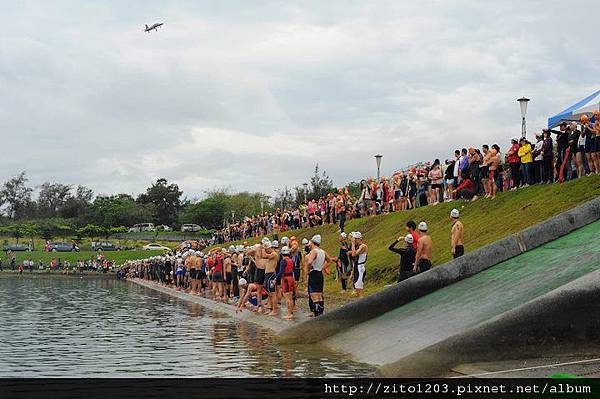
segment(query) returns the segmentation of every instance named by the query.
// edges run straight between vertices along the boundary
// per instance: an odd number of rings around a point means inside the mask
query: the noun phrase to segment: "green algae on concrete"
[[[600,268],[600,248],[598,237],[600,230],[599,220],[563,237],[485,270],[473,276],[436,291],[403,306],[333,336],[324,341],[327,346],[351,355],[354,359],[378,365],[390,363],[468,330],[501,314],[524,304]]]

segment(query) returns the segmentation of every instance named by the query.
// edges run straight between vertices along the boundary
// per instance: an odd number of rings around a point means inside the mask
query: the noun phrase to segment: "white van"
[[[130,228],[129,227],[128,232],[152,232],[156,230],[156,229],[153,223],[139,223],[141,224],[136,224]]]

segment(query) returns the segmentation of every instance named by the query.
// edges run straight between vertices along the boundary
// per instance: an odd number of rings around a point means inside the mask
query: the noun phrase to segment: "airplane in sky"
[[[163,23],[155,23],[150,26],[150,28],[146,23],[144,31],[146,32],[150,32],[152,30],[156,30],[163,25],[165,24]]]

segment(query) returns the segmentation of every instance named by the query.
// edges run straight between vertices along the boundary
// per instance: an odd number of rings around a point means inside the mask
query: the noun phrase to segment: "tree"
[[[145,205],[139,204],[128,194],[120,194],[111,196],[98,196],[92,204],[87,214],[87,219],[91,224],[95,224],[102,227],[109,228],[115,226],[130,226],[137,223],[146,222],[151,219],[152,214],[154,210],[152,204]]]
[[[40,187],[40,191],[38,197],[38,211],[41,216],[46,217],[56,217],[60,209],[64,207],[67,202],[71,197],[72,186],[59,183],[53,183],[45,182]]]
[[[308,199],[317,199],[326,195],[332,192],[336,189],[335,188],[332,181],[324,170],[321,175],[319,172],[319,166],[317,163],[314,170],[314,175],[311,177],[309,187],[310,185],[310,190],[308,194]]]
[[[152,204],[154,207],[154,216],[153,221],[158,224],[173,225],[177,220],[177,218],[182,206],[181,197],[183,193],[179,188],[177,184],[169,184],[165,178],[159,178],[152,186],[147,189],[146,193],[139,195],[137,202],[143,204]]]
[[[183,223],[195,223],[208,228],[218,228],[222,227],[223,222],[226,218],[226,203],[222,198],[214,197],[210,197],[193,204],[191,202],[184,210],[181,219]]]
[[[5,182],[0,190],[0,204],[7,204],[7,214],[10,219],[17,220],[27,217],[32,217],[31,211],[35,208],[31,199],[32,188],[26,186],[28,179],[24,170],[21,173]]]
[[[97,225],[93,224],[87,224],[87,225],[77,230],[77,234],[87,237],[91,238],[93,240],[97,237],[101,236],[103,233],[104,229],[101,227]]]
[[[60,217],[66,218],[77,219],[78,226],[83,220],[91,205],[94,195],[92,190],[84,186],[79,185],[75,190],[75,194],[68,197],[58,211]]]

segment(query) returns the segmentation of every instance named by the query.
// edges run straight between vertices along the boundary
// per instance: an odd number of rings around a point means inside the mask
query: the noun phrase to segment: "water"
[[[274,345],[270,331],[248,323],[241,323],[207,310],[196,304],[186,302],[129,282],[94,278],[28,277],[12,277],[0,276],[0,377],[130,377],[134,376],[245,377],[333,377],[369,375],[374,371],[367,366],[354,363],[316,347],[286,347]]]

